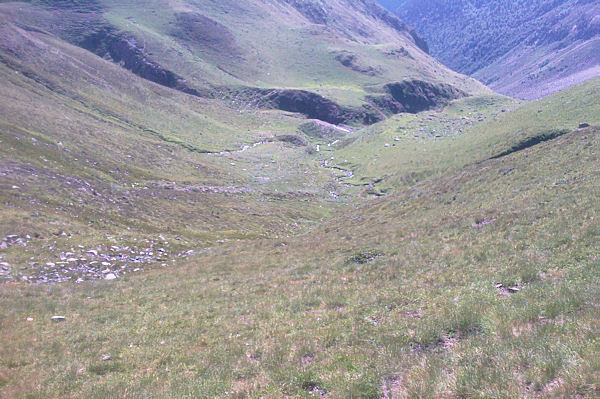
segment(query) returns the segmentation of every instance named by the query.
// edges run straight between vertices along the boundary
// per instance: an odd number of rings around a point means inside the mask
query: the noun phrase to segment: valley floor
[[[2,286],[2,376],[4,397],[331,397],[379,398],[384,397],[594,397],[598,396],[599,268],[599,159],[600,129],[584,129],[499,159],[486,161],[386,198],[380,199],[295,237],[226,243],[171,267],[108,282],[69,283],[45,285],[9,284]],[[63,322],[50,319],[58,314],[65,317]]]

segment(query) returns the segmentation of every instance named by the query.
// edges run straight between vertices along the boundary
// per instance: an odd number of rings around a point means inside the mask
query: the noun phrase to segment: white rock
[[[53,316],[52,315],[51,320],[57,322],[61,322],[66,320],[66,317],[64,316]]]
[[[105,276],[105,280],[114,280],[118,277],[115,274],[111,273],[110,273]]]
[[[33,318],[29,317],[25,320],[27,320],[29,322],[33,321]]]

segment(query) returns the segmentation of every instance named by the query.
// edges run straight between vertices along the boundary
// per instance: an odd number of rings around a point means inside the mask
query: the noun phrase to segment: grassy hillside
[[[21,43],[19,47],[3,48],[0,89],[2,95],[0,124],[2,177],[1,181],[2,211],[1,236],[17,235],[28,242],[27,246],[13,245],[6,249],[5,260],[17,266],[11,271],[12,278],[55,275],[54,268],[74,255],[63,255],[82,244],[81,253],[102,246],[107,257],[116,234],[127,242],[119,247],[134,246],[137,256],[147,248],[146,239],[157,241],[160,234],[170,243],[169,256],[154,254],[149,263],[160,265],[189,250],[198,250],[219,240],[261,236],[294,229],[293,223],[302,220],[318,220],[330,211],[331,191],[342,189],[328,171],[318,167],[318,161],[309,155],[307,146],[285,143],[278,138],[293,133],[305,119],[295,115],[252,110],[243,112],[222,103],[192,96],[148,82],[105,60],[47,35],[5,26],[2,44]],[[111,269],[120,268],[125,262],[111,260]],[[96,272],[104,259],[89,259],[84,263],[96,262]],[[257,143],[261,146],[241,151]],[[67,273],[75,279],[78,273]],[[135,263],[127,269],[139,268]],[[46,263],[53,264],[45,271]]]
[[[411,186],[414,182],[454,170],[472,162],[500,155],[521,145],[577,128],[582,123],[596,126],[600,124],[600,114],[596,112],[600,98],[598,87],[598,77],[562,93],[557,94],[542,100],[519,105],[509,98],[497,96],[471,98],[455,101],[441,113],[421,113],[416,115],[400,114],[347,138],[347,142],[339,144],[332,165],[353,170],[353,177],[344,181],[368,186],[371,192],[387,192]]]
[[[2,163],[0,236],[18,236],[4,240],[2,260],[10,265],[0,278],[5,281],[54,281],[103,278],[108,272],[122,274],[168,264],[225,240],[263,237],[291,233],[316,223],[353,198],[334,171],[324,166],[323,152],[316,150],[328,144],[324,138],[307,135],[301,126],[317,126],[343,137],[363,124],[354,118],[354,129],[306,119],[300,108],[281,112],[274,108],[290,105],[329,105],[341,123],[367,97],[375,101],[377,90],[385,91],[388,79],[412,78],[408,83],[392,83],[419,93],[421,83],[434,103],[442,96],[439,106],[455,96],[487,90],[475,82],[446,70],[438,75],[427,67],[443,68],[418,48],[417,42],[400,21],[367,2],[337,7],[322,5],[323,18],[333,19],[327,26],[306,16],[311,12],[295,3],[214,3],[185,7],[153,1],[143,8],[128,2],[71,2],[38,1],[27,3],[3,2],[0,6],[0,91],[2,95],[0,121]],[[253,40],[266,75],[278,79],[283,72],[306,79],[310,76],[330,77],[299,52],[279,59],[281,73],[265,57],[278,57],[276,49],[291,51],[288,39],[312,52],[327,52],[327,64],[338,69],[331,76],[353,87],[343,94],[351,105],[341,106],[313,92],[288,89],[269,89],[250,86],[267,85],[249,62],[232,59],[215,60],[212,55],[224,53],[205,41],[220,36],[218,28],[231,30],[231,40],[248,52],[250,35],[238,24],[258,24],[255,14],[286,16],[279,25],[252,27],[252,32],[273,40]],[[359,59],[346,49],[381,54],[381,49],[402,44],[405,51],[393,56],[399,68],[381,76],[353,71]],[[192,78],[204,65],[244,67],[248,81],[223,80],[208,73],[201,79]],[[192,35],[186,17],[175,23],[170,14],[184,11],[195,14],[201,25],[219,23],[215,34],[180,38],[180,34]],[[185,38],[190,63],[176,61],[171,52]],[[363,40],[338,19],[343,17],[361,21]],[[387,95],[396,113],[415,98]],[[371,111],[383,119],[389,116],[371,106]],[[375,62],[367,61],[368,68],[380,70]],[[336,59],[342,53],[347,66]],[[330,53],[334,41],[339,51]]]
[[[449,83],[469,93],[481,93],[487,90],[476,81],[450,71],[421,50],[421,40],[398,19],[371,1],[300,2],[292,1],[222,1],[170,2],[156,0],[145,3],[143,9],[136,3],[120,1],[96,1],[84,6],[80,3],[51,1],[24,3],[7,2],[1,5],[0,12],[7,20],[25,28],[30,27],[51,32],[72,43],[88,49],[105,58],[121,64],[147,79],[186,91],[223,98],[233,88],[246,87],[303,89],[319,94],[343,106],[358,107],[371,104],[366,97],[385,94],[382,86],[388,83],[414,79],[437,83]],[[252,105],[252,99],[240,98],[242,107]]]
[[[596,79],[541,101],[524,104],[492,93],[475,82],[448,71],[426,56],[408,28],[362,1],[190,2],[148,2],[146,8],[126,1],[0,3],[0,228],[0,398],[235,398],[599,397],[598,299],[599,175],[598,167],[600,80]],[[224,37],[224,26],[250,55],[245,64],[221,57],[204,38]],[[199,21],[214,30],[214,36],[176,29]],[[389,46],[398,64],[376,61]],[[264,16],[278,16],[282,23],[271,26],[256,22]],[[338,123],[310,116],[325,108]],[[217,67],[240,68],[237,78]],[[310,83],[311,77],[323,77],[323,86]],[[305,45],[311,56],[293,51]],[[390,67],[379,75],[368,73],[384,66]],[[360,113],[381,115],[370,120]]]
[[[288,397],[369,398],[392,397],[594,397],[598,395],[598,256],[598,151],[599,128],[575,129],[583,120],[597,126],[595,106],[600,95],[600,81],[594,80],[583,86],[509,112],[514,103],[498,97],[456,103],[436,116],[421,115],[441,123],[460,112],[477,112],[483,117],[454,139],[444,137],[450,151],[454,142],[461,142],[462,162],[423,156],[421,162],[437,169],[391,194],[357,207],[340,197],[334,207],[316,196],[294,208],[300,199],[279,198],[268,204],[268,217],[297,222],[315,209],[342,207],[339,215],[302,232],[277,234],[267,238],[224,242],[144,274],[121,275],[114,281],[32,285],[20,281],[1,286],[3,308],[0,321],[3,339],[0,374],[3,397]],[[238,206],[253,209],[262,201],[254,195],[220,195],[213,204],[204,203],[213,193],[183,197],[171,194],[164,198],[157,192],[141,216],[163,222],[165,217],[154,213],[162,207],[180,207],[193,200],[193,213],[185,214],[187,225],[197,225],[189,216],[207,214],[203,207]],[[114,246],[125,246],[129,237],[149,239],[150,251],[156,251],[166,226],[146,224],[116,236],[125,227],[114,225]],[[5,209],[18,222],[30,218],[25,189],[3,189]],[[519,150],[518,145],[550,128],[566,129],[561,136]],[[39,136],[18,136],[5,128],[2,139],[28,147],[45,144]],[[43,243],[78,247],[78,235],[43,239]],[[391,175],[411,173],[403,162],[386,166]],[[442,138],[421,138],[424,149],[440,146]],[[232,225],[257,220],[238,216],[228,210]],[[266,155],[262,146],[259,153],[243,152],[234,161]],[[322,152],[302,156],[306,163],[318,161]],[[21,234],[34,232],[43,223],[31,222]],[[326,154],[337,158],[357,144]],[[86,221],[71,207],[66,215]],[[185,241],[200,242],[198,236],[183,236]],[[25,184],[3,177],[4,184]],[[17,251],[2,254],[11,262]],[[287,162],[298,152],[284,153]],[[392,122],[382,124],[383,136]],[[64,322],[49,319],[65,315]]]
[[[540,98],[600,74],[599,40],[600,30],[599,7],[596,1],[582,0],[525,1],[521,0],[472,2],[466,1],[447,2],[434,0],[422,1],[399,1],[384,4],[396,11],[400,18],[414,26],[429,44],[431,54],[453,69],[474,76],[492,88],[504,94],[527,99]]]

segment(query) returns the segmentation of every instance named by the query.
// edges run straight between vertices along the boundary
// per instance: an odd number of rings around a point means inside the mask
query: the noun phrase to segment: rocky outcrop
[[[317,94],[308,91],[300,90],[293,90],[287,89],[285,90],[279,90],[271,91],[265,95],[265,101],[274,108],[286,111],[300,113],[305,115],[309,118],[322,120],[330,123],[337,124],[341,123],[345,121],[345,110],[336,103]]]
[[[81,47],[86,49],[106,59],[119,64],[126,69],[143,78],[161,85],[194,95],[200,95],[197,90],[187,85],[186,81],[181,77],[157,63],[151,60],[143,48],[139,47],[136,38],[128,34],[116,32],[111,26],[106,26],[88,35],[77,44]]]
[[[384,90],[389,94],[385,96],[370,97],[370,99],[375,106],[388,113],[395,114],[404,112],[411,113],[416,113],[444,106],[453,100],[467,96],[467,94],[451,85],[439,83],[436,84],[418,80],[409,80],[401,82],[391,83],[384,86]]]
[[[344,66],[356,72],[364,74],[370,76],[375,76],[381,73],[381,67],[375,68],[368,65],[364,65],[360,63],[356,54],[351,53],[347,51],[341,51],[337,52],[334,52],[335,59],[339,62]]]
[[[312,92],[301,90],[291,90],[278,90],[272,91],[265,96],[266,103],[271,107],[285,111],[300,113],[311,119],[316,119],[336,125],[340,124],[355,123],[369,125],[381,121],[384,117],[379,111],[368,105],[357,108],[344,107],[324,97]]]
[[[367,103],[359,107],[345,107],[316,93],[304,90],[288,89],[269,89],[249,88],[235,89],[221,88],[219,94],[215,96],[225,100],[230,100],[232,104],[247,109],[274,109],[303,114],[308,118],[322,121],[333,125],[348,124],[357,124],[370,125],[383,120],[390,115],[400,113],[415,113],[443,106],[455,99],[467,96],[468,94],[448,84],[435,84],[417,80],[409,80],[387,84],[382,89],[386,94],[378,96],[367,96]]]

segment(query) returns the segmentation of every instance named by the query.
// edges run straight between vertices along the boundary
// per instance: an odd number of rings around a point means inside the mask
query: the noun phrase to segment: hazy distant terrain
[[[502,93],[523,98],[537,98],[557,91],[600,73],[600,3],[590,0],[512,1],[455,1],[431,0],[423,1],[381,1],[421,34],[429,45],[431,54],[453,69],[474,76],[492,88]]]

